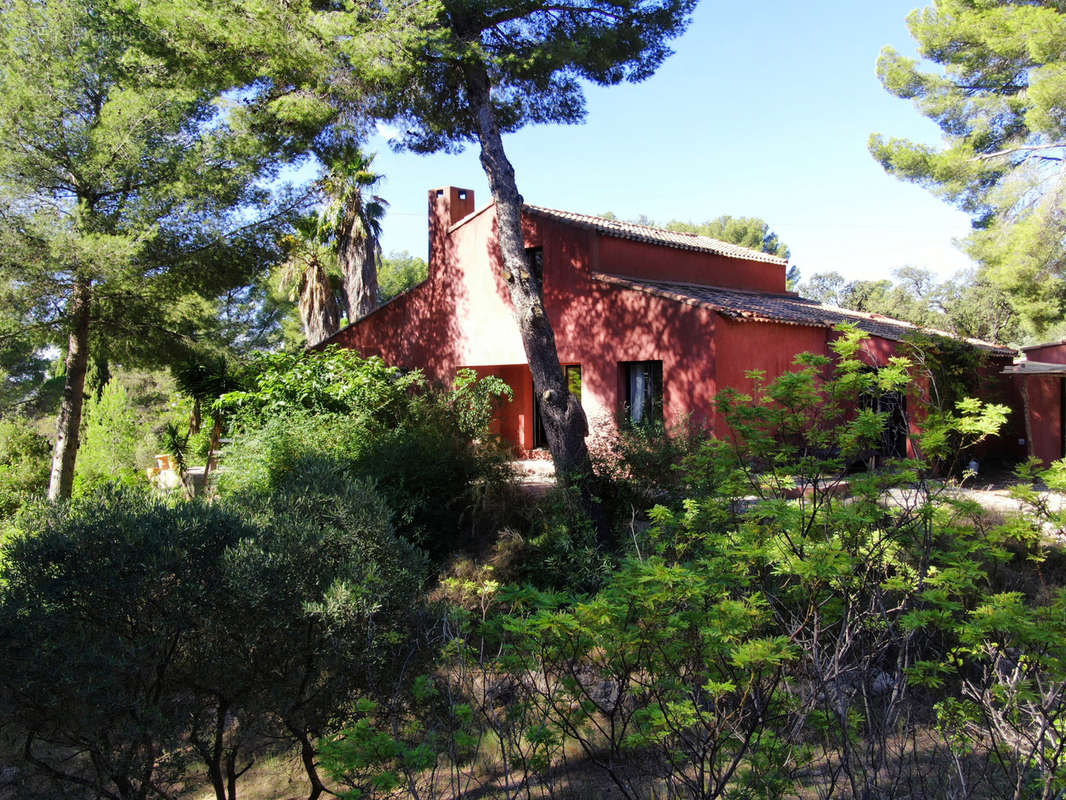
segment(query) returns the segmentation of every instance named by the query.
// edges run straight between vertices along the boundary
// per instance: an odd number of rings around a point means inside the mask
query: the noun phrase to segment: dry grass
[[[281,753],[266,751],[257,756],[256,763],[237,782],[238,797],[242,800],[301,800],[307,796],[309,790],[307,780],[297,752]],[[181,800],[215,800],[214,792],[204,771],[191,773],[187,778],[185,789],[176,796]]]
[[[528,784],[521,783],[517,777],[506,772],[498,745],[487,737],[474,762],[461,768],[455,776],[440,772],[432,776],[424,774],[419,781],[420,797],[437,800],[594,800],[614,798],[622,796],[604,773],[588,760],[576,742],[567,743],[555,765],[539,780],[531,779]],[[309,788],[297,754],[265,753],[257,758],[257,762],[238,782],[238,797],[242,800],[304,800]],[[189,774],[184,790],[176,796],[181,800],[214,800],[214,793],[203,771]],[[411,796],[407,790],[398,790],[392,795],[397,800]],[[337,792],[344,787],[331,786]]]

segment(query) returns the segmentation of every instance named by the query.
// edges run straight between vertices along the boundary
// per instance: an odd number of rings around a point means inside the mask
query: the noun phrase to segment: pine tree
[[[66,352],[66,374],[48,495],[53,499],[71,494],[87,365],[93,348],[103,348],[128,357],[160,357],[191,332],[180,311],[190,297],[211,297],[245,283],[276,256],[277,228],[300,203],[294,198],[275,203],[262,186],[286,159],[302,151],[324,118],[319,108],[308,111],[297,101],[281,104],[289,90],[275,82],[255,82],[255,59],[207,59],[203,54],[186,52],[164,35],[168,14],[182,9],[171,3],[101,3],[90,0],[10,0],[0,20],[0,276],[23,307],[37,310],[37,324],[50,330]],[[196,18],[187,2],[182,7],[186,18]],[[239,97],[231,90],[248,86]]]
[[[545,432],[558,474],[566,480],[592,472],[586,446],[587,422],[579,401],[568,392],[539,283],[527,264],[521,225],[522,200],[502,136],[529,123],[577,123],[585,116],[581,79],[605,85],[648,78],[670,52],[666,42],[684,31],[696,0],[581,0],[567,3],[447,0],[426,4],[359,4],[335,23],[349,35],[339,37],[340,49],[361,80],[360,87],[373,115],[395,121],[405,133],[402,144],[415,152],[451,151],[476,142],[495,206],[502,260],[501,274],[507,285],[535,387]]]
[[[982,266],[982,277],[1007,292],[1033,336],[1066,318],[1066,115],[1066,4],[1060,1],[1020,2],[1016,0],[935,0],[930,7],[912,12],[907,22],[923,57],[932,62],[933,70],[886,47],[878,61],[878,73],[887,91],[914,102],[920,112],[940,125],[945,146],[936,148],[904,140],[871,136],[870,151],[892,175],[921,184],[972,215],[975,230],[966,243],[967,250]]]

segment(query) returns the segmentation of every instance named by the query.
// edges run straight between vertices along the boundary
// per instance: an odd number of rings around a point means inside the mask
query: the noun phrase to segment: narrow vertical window
[[[663,420],[663,373],[661,361],[624,362],[624,376],[626,392],[626,409],[629,422],[635,425],[657,424]]]

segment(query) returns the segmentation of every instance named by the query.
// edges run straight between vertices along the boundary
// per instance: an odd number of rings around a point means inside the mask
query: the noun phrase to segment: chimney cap
[[[453,225],[471,214],[475,211],[475,194],[473,190],[452,186],[447,186],[429,190],[431,216],[444,221],[447,226]]]

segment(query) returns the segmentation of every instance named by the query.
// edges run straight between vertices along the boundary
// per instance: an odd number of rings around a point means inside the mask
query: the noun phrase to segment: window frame
[[[625,399],[623,409],[624,419],[627,424],[634,427],[662,425],[664,421],[664,372],[662,360],[620,361],[622,381]],[[642,387],[641,392],[643,396],[639,404],[634,401],[638,385]],[[633,416],[639,408],[639,417]]]

